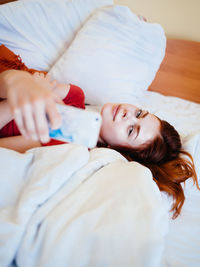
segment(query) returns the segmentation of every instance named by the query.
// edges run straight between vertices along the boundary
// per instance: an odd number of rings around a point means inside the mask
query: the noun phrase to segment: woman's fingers
[[[20,132],[21,132],[21,134],[27,138],[28,138],[28,136],[26,132],[23,118],[23,113],[20,108],[17,107],[13,109],[13,113],[14,119]]]
[[[34,140],[38,140],[37,131],[36,132],[35,122],[33,116],[32,108],[30,103],[26,103],[23,107],[24,121],[24,123],[26,135],[30,138]]]
[[[46,113],[52,129],[58,129],[60,127],[61,123],[61,116],[57,109],[56,105],[55,100],[51,99],[48,102],[47,106],[46,104]]]
[[[14,114],[14,118],[18,128],[21,134],[27,138],[33,139],[34,140],[38,140],[42,142],[48,142],[49,138],[48,133],[48,125],[45,113],[44,103],[41,102],[43,101],[37,101],[34,105],[34,106],[29,103],[25,103],[24,105],[19,108],[15,108],[13,114]]]
[[[47,120],[46,113],[45,102],[43,101],[37,101],[34,105],[34,113],[35,125],[37,133],[38,138],[42,143],[46,143],[50,140],[49,133],[48,121]]]
[[[44,100],[38,100],[31,104],[32,103],[26,103],[22,106],[14,109],[14,118],[19,129],[22,135],[26,137],[26,138],[30,138],[34,140],[38,140],[43,143],[45,143],[49,141],[49,122],[52,129],[56,129],[60,127],[61,123],[61,117],[56,107],[56,104],[53,99],[50,98],[46,103]]]
[[[42,143],[46,143],[50,140],[49,133],[49,125],[52,129],[56,129],[60,127],[61,123],[61,116],[57,109],[55,100],[52,94],[46,101],[39,101],[35,102],[33,111],[34,113],[34,118],[36,131],[38,138]]]
[[[48,93],[47,95],[37,99],[27,100],[20,104],[15,104],[13,111],[15,121],[21,134],[27,138],[30,138],[34,140],[38,140],[43,143],[49,142],[49,123],[52,129],[56,129],[60,127],[61,123],[61,116],[57,109],[56,104],[57,103],[63,104],[62,100],[56,95],[52,93]]]

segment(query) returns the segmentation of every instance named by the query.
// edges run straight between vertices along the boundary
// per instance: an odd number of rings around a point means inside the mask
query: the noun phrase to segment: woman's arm
[[[14,150],[18,152],[23,153],[29,149],[42,146],[41,145],[40,142],[31,140],[32,139],[26,139],[24,136],[20,135],[22,136],[17,136],[2,138],[0,138],[0,147],[1,147]]]

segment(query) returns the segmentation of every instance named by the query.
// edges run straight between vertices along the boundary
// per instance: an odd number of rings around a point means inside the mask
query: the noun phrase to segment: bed
[[[128,162],[120,153],[108,148],[95,148],[89,151],[86,147],[71,144],[31,149],[23,154],[6,149],[0,148],[0,266],[35,267],[65,266],[86,267],[122,267],[126,266],[151,267],[179,267],[200,266],[200,193],[189,179],[183,186],[186,198],[180,217],[174,220],[170,211],[172,201],[166,194],[159,191],[149,170],[136,162]],[[86,90],[86,100],[89,108],[98,109],[104,101],[110,100],[117,101],[122,99],[143,107],[174,125],[180,133],[184,149],[190,152],[194,158],[198,179],[200,183],[200,122],[200,43],[191,41],[168,39],[166,43],[159,25],[153,31],[156,40],[146,51],[154,46],[161,52],[155,56],[155,61],[144,62],[138,69],[151,64],[155,73],[143,71],[148,85],[141,80],[136,80],[145,89],[132,95],[119,91],[117,97],[107,93],[106,90],[96,96],[97,101],[93,101],[96,92],[101,89],[96,84],[96,91]],[[34,67],[33,55],[37,46],[41,47],[37,61],[38,67],[49,70],[53,76],[79,83],[82,88],[93,88],[97,79],[103,88],[101,73],[89,82],[83,78],[88,76],[87,70],[96,55],[87,54],[96,49],[94,41],[85,43],[85,36],[90,37],[91,21],[95,22],[95,34],[99,33],[100,17],[94,17],[92,12],[103,12],[103,22],[107,17],[110,25],[114,16],[107,12],[113,8],[113,1],[81,0],[59,1],[60,5],[68,2],[67,9],[72,4],[76,12],[65,30],[71,33],[67,41],[52,42],[53,38],[64,38],[62,29],[59,37],[50,32],[38,41],[38,35],[52,23],[51,29],[56,26],[55,17],[42,24],[39,32],[30,22],[22,31],[23,19],[28,20],[33,14],[35,8],[38,17],[40,10],[48,17],[43,5],[50,0],[22,0],[0,6],[0,42],[5,43],[17,53],[21,54],[24,61]],[[127,18],[130,10],[116,7],[117,21],[128,27],[123,15]],[[119,48],[106,42],[106,48],[117,53]],[[16,16],[25,7],[29,17],[19,15],[20,19]],[[55,0],[51,0],[54,11],[59,7]],[[117,27],[117,39],[119,32],[124,34],[123,28]],[[110,82],[110,93],[117,84]],[[73,75],[75,69],[79,77],[77,82]],[[89,62],[81,57],[84,50]],[[104,33],[109,35],[108,28],[104,24]],[[8,22],[9,32],[2,27]],[[134,20],[139,26],[140,24],[134,15]],[[105,43],[98,39],[98,45]],[[52,52],[45,55],[45,49]],[[63,74],[60,65],[65,66]],[[66,69],[71,76],[66,77]],[[62,20],[62,11],[58,14]],[[11,19],[9,11],[14,15]],[[119,62],[114,61],[114,67]],[[78,13],[78,20],[74,18]],[[98,25],[94,18],[98,18]],[[84,68],[80,63],[84,61]],[[126,88],[130,87],[127,81]],[[142,24],[145,28],[148,24]]]

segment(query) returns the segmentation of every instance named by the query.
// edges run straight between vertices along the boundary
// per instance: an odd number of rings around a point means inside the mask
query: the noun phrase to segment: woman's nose
[[[130,116],[129,115],[128,111],[124,109],[122,113],[122,119],[124,120],[128,120],[126,119]]]

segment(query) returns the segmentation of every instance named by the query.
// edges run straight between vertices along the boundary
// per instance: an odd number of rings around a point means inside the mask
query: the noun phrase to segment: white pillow
[[[69,45],[77,32],[95,9],[107,5],[112,4],[114,0],[28,0],[22,0],[9,3],[0,7],[0,44],[5,44],[10,49],[17,54],[19,54],[28,67],[43,70],[48,70],[53,64],[63,53]]]
[[[128,101],[132,95],[138,96],[142,91],[146,90],[153,80],[163,58],[165,53],[166,39],[163,29],[160,25],[148,23],[141,20],[136,15],[132,13],[128,7],[122,6],[114,5],[99,9],[93,14],[78,33],[76,37],[70,46],[63,55],[50,70],[50,74],[55,78],[61,81],[76,84],[84,89],[86,97],[86,103],[98,105],[108,101]]]

